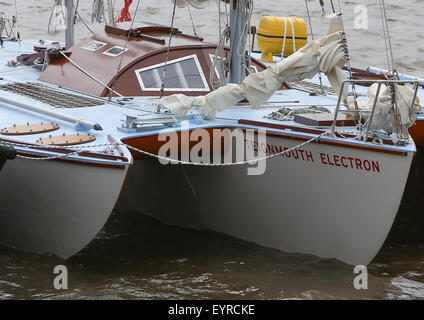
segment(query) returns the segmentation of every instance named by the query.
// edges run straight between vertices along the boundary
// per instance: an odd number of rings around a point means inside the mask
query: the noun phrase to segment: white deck
[[[57,108],[31,99],[23,96],[0,90],[1,96],[12,96],[16,99],[34,104],[72,116],[98,123],[102,126],[103,131],[90,130],[90,133],[96,136],[96,141],[81,147],[94,151],[101,151],[105,149],[104,145],[109,144],[108,135],[111,134],[117,141],[131,137],[152,135],[158,133],[158,128],[141,130],[133,133],[129,133],[117,129],[122,126],[125,115],[134,116],[146,115],[146,117],[158,117],[142,110],[153,111],[157,108],[154,104],[159,99],[148,97],[136,97],[131,102],[124,105],[110,104],[106,103],[100,106],[75,108]],[[190,121],[190,129],[210,127],[237,126],[238,119],[254,120],[269,123],[287,124],[302,127],[307,127],[291,121],[280,121],[267,119],[263,116],[282,107],[297,107],[313,105],[326,107],[333,111],[337,103],[337,96],[311,96],[307,93],[296,90],[281,90],[276,93],[266,105],[256,108],[245,105],[234,106],[218,114],[216,120],[203,120]],[[52,135],[75,134],[77,129],[73,124],[8,105],[0,104],[0,128],[7,127],[17,124],[44,122],[54,122],[60,125],[60,129],[53,132]],[[35,68],[19,65],[13,68],[7,65],[7,61],[15,59],[17,46],[16,42],[5,41],[5,47],[0,49],[0,85],[16,82],[36,82],[41,72]],[[12,139],[30,143],[34,143],[38,139],[47,135],[47,133],[22,136],[1,136],[5,139]],[[415,146],[412,142],[405,146],[378,145],[379,148],[415,152]],[[25,41],[21,44],[20,53],[32,53],[35,42]],[[366,143],[353,139],[349,139],[349,143],[357,145],[371,145]],[[311,137],[315,135],[295,131],[290,133],[294,135]],[[366,94],[367,88],[358,86],[358,92]],[[420,99],[424,102],[424,92],[420,87],[419,94]],[[343,127],[338,129],[344,132],[355,129]],[[324,86],[329,84],[325,76],[323,75]],[[287,130],[266,129],[270,131],[282,132]],[[322,137],[329,140],[340,139],[329,137]],[[317,76],[312,81],[318,83]],[[103,145],[98,147],[89,147],[95,145]],[[87,76],[87,81],[91,81]],[[424,119],[421,114],[420,119]]]

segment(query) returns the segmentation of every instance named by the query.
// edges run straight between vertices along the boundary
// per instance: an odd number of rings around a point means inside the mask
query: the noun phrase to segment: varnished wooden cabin
[[[217,45],[204,43],[203,39],[185,34],[175,28],[148,24],[144,24],[140,27],[130,30],[130,23],[122,23],[115,26],[105,26],[104,31],[79,43],[68,50],[70,58],[74,64],[64,58],[52,61],[43,73],[39,79],[43,81],[97,96],[109,96],[109,90],[99,83],[90,79],[88,75],[78,69],[76,65],[101,82],[111,87],[119,65],[122,58],[122,64],[114,88],[119,93],[125,96],[149,96],[159,95],[168,46],[171,31],[173,33],[167,66],[165,86],[165,94],[183,93],[187,95],[204,95],[211,91],[210,74]],[[265,66],[259,61],[252,59],[252,68],[255,72],[264,70]],[[129,32],[130,33],[127,47],[123,56],[125,44]]]

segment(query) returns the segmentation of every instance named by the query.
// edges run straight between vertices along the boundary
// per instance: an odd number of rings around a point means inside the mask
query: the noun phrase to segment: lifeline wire
[[[227,163],[220,163],[216,164],[212,163],[203,163],[180,160],[170,158],[161,156],[136,148],[122,142],[88,146],[85,148],[92,147],[124,146],[139,153],[161,160],[170,162],[174,164],[189,165],[195,166],[214,167],[218,167],[231,166],[251,164],[287,154],[306,145],[318,140],[325,135],[329,135],[330,131],[325,131],[319,135],[304,142],[291,148],[284,150],[284,151],[259,158],[243,161]],[[85,151],[80,149],[68,154],[44,158],[32,157],[17,155],[18,158],[23,158],[23,159],[40,161],[49,160],[54,160],[68,157]],[[8,141],[8,145],[35,148],[57,148],[57,146],[30,146]],[[67,147],[69,148],[61,147],[64,149],[75,149]]]

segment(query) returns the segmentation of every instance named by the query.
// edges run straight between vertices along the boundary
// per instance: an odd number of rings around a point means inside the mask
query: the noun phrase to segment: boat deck
[[[113,98],[111,103],[105,100],[80,94],[72,90],[67,93],[85,99],[97,101],[96,105],[72,107],[65,106],[63,101],[53,106],[47,101],[41,102],[27,96],[10,91],[0,90],[0,94],[5,97],[10,97],[19,101],[33,104],[68,115],[101,124],[103,131],[89,130],[89,133],[96,137],[95,141],[85,144],[81,148],[101,152],[111,143],[109,134],[119,141],[134,137],[146,136],[176,130],[172,127],[147,126],[134,132],[120,129],[126,116],[148,119],[159,117],[155,111],[158,98],[150,97],[134,97],[131,101],[127,101],[123,104],[118,103],[119,98]],[[291,121],[282,121],[265,118],[266,115],[283,107],[292,108],[307,106],[323,106],[334,112],[337,102],[337,96],[333,95],[321,96],[298,90],[279,90],[266,104],[259,107],[252,107],[247,104],[241,103],[219,113],[215,119],[209,120],[204,120],[194,114],[192,117],[187,117],[190,124],[190,129],[219,127],[258,127],[248,124],[252,121],[260,122],[265,130],[280,133],[285,133],[289,130],[291,134],[303,138],[311,138],[317,134],[309,129],[326,130],[330,127],[317,127],[305,125]],[[17,46],[16,42],[5,41],[5,47],[0,49],[0,59],[2,63],[0,67],[0,86],[9,85],[15,83],[24,84],[29,82],[33,84],[39,83],[49,87],[54,91],[65,91],[55,86],[38,81],[41,71],[34,68],[20,65],[13,67],[4,63],[16,58]],[[59,130],[53,131],[52,135],[74,134],[81,132],[81,128],[70,123],[16,107],[0,103],[0,129],[15,125],[21,125],[27,123],[54,122],[60,126]],[[8,139],[28,143],[35,143],[38,139],[47,137],[49,133],[13,136],[1,136],[4,141]],[[415,152],[415,144],[411,143],[403,146],[375,143],[376,148],[407,152]],[[358,146],[369,146],[370,142],[365,142],[352,138],[341,138],[325,136],[322,140],[342,140],[346,143]],[[19,53],[32,53],[33,47],[37,42],[23,41],[20,46]],[[339,131],[346,134],[355,132],[355,127],[338,127]],[[358,87],[358,93],[366,95],[367,87]],[[420,99],[424,102],[424,92],[420,87],[419,94]],[[323,75],[323,84],[329,86],[328,80]],[[299,129],[293,131],[287,128],[292,126]],[[310,81],[317,84],[317,77]],[[424,119],[420,114],[420,119]],[[91,81],[88,77],[87,81]]]

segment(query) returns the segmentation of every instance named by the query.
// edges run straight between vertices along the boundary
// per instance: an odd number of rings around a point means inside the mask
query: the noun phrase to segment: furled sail
[[[213,117],[219,112],[235,104],[244,99],[248,100],[252,106],[257,106],[266,102],[275,92],[280,87],[282,82],[292,82],[314,77],[319,72],[325,72],[334,88],[340,90],[340,83],[344,78],[344,72],[340,69],[345,64],[342,39],[345,35],[341,32],[335,32],[319,40],[313,41],[309,44],[287,58],[277,63],[273,66],[261,72],[249,74],[240,85],[231,83],[205,95],[192,98],[181,94],[177,94],[165,97],[160,100],[160,103],[171,111],[174,115],[181,115],[185,114],[192,108],[197,108],[205,117],[209,118]]]
[[[383,130],[389,134],[393,133],[394,128],[398,132],[402,133],[404,137],[408,137],[408,128],[415,124],[416,118],[414,111],[423,111],[417,96],[413,104],[414,92],[411,88],[405,86],[394,84],[394,95],[398,109],[400,124],[396,119],[395,108],[393,104],[393,99],[392,92],[382,83],[378,97],[374,116],[370,127],[374,130]],[[374,83],[368,90],[368,100],[357,100],[357,103],[360,110],[366,111],[370,111],[373,106],[377,92],[378,84]],[[355,110],[356,107],[353,100],[353,97],[348,97],[348,110]],[[368,120],[369,114],[364,113],[363,117]]]

